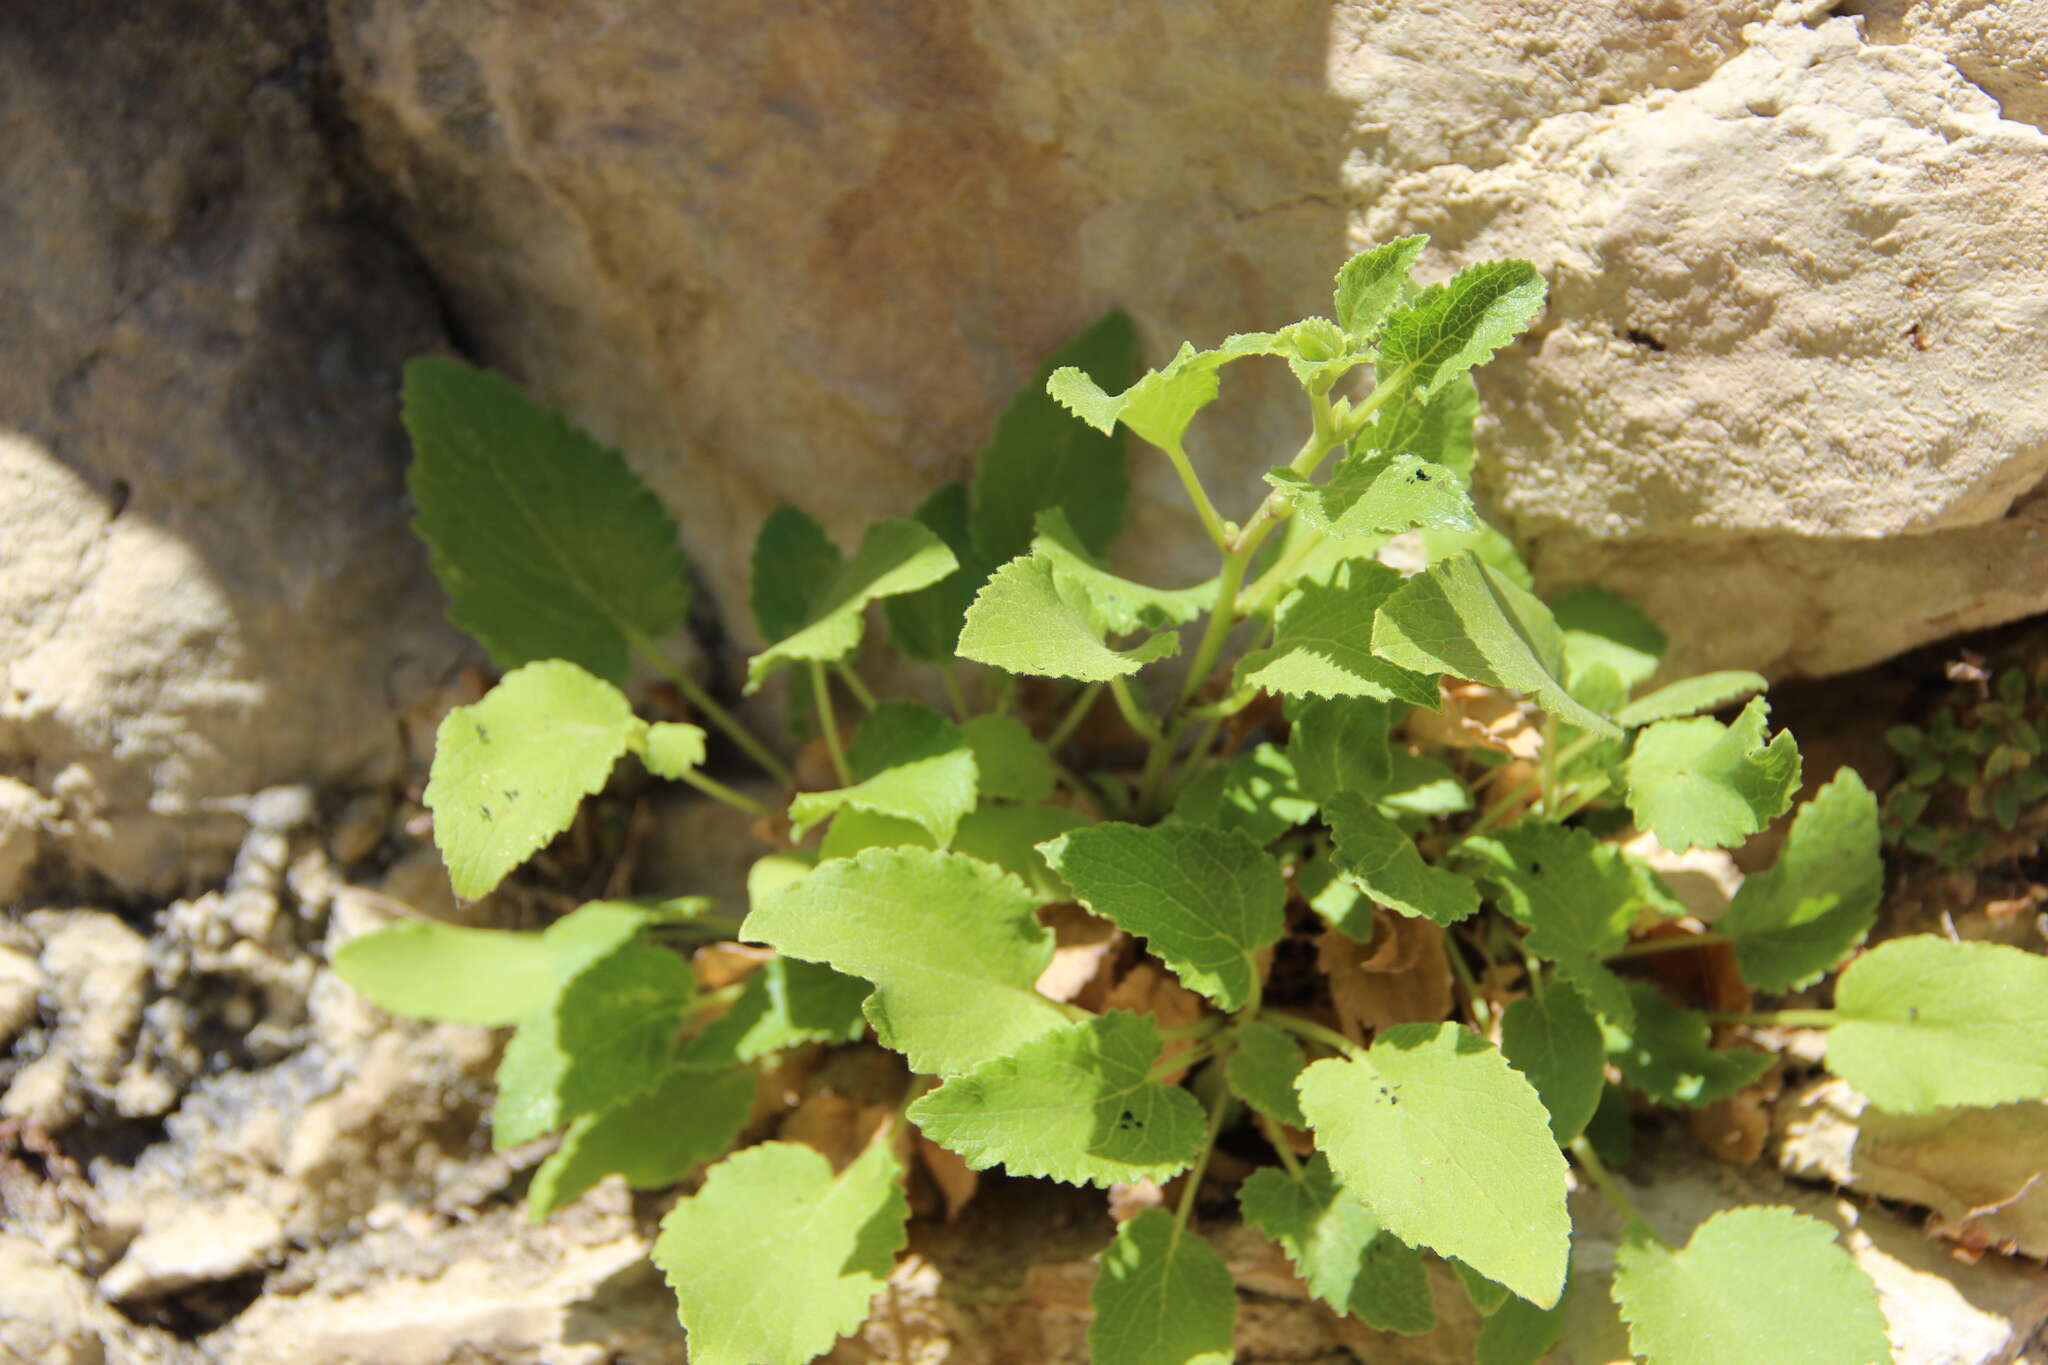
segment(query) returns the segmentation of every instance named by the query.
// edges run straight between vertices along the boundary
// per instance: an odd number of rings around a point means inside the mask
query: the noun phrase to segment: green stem
[[[1175,703],[1176,711],[1186,706],[1206,681],[1236,620],[1235,600],[1260,537],[1255,537],[1242,548],[1226,554],[1219,578],[1217,594],[1202,635]]]
[[[1220,715],[1202,718],[1202,724],[1181,765],[1175,769],[1162,790],[1163,797],[1169,801],[1186,787],[1196,769],[1208,752],[1223,719]]]
[[[1355,1059],[1363,1056],[1364,1050],[1339,1033],[1313,1021],[1283,1011],[1265,1010],[1258,1016],[1261,1020],[1275,1025],[1337,1053]]]
[[[1541,788],[1542,776],[1540,771],[1523,779],[1487,807],[1473,827],[1466,832],[1463,839],[1475,837],[1503,822],[1520,802],[1531,790]],[[1556,764],[1561,766],[1598,741],[1598,736],[1585,734],[1562,749],[1556,756]]]
[[[1711,932],[1694,935],[1679,935],[1633,942],[1605,956],[1608,961],[1646,956],[1720,944],[1730,944],[1735,941],[1721,934]]]
[[[1606,792],[1611,785],[1611,778],[1601,776],[1583,785],[1572,785],[1565,790],[1567,798],[1561,805],[1556,818],[1559,823],[1568,820]]]
[[[1445,956],[1465,1002],[1467,1012],[1476,1029],[1483,1034],[1490,1028],[1491,1014],[1490,1007],[1483,997],[1457,942],[1453,941],[1445,944]]]
[[[1299,1179],[1302,1174],[1302,1168],[1298,1159],[1287,1142],[1279,1124],[1263,1113],[1258,1113],[1257,1117],[1265,1136],[1279,1158],[1283,1167],[1291,1178]]]
[[[705,795],[761,819],[773,818],[774,812],[764,804],[696,770],[681,773],[680,779]]]
[[[1607,1169],[1586,1137],[1580,1135],[1569,1143],[1570,1151],[1592,1183],[1602,1195],[1623,1217],[1628,1228],[1640,1228],[1655,1239],[1656,1235],[1617,1181]]]
[[[1162,740],[1163,735],[1159,725],[1143,712],[1130,692],[1128,681],[1120,677],[1109,680],[1107,685],[1124,719],[1137,734],[1148,742],[1156,745]]]
[[[811,660],[809,666],[817,721],[835,774],[842,786],[854,786],[854,779],[844,753],[830,696],[828,675],[822,662]]]
[[[1184,726],[1184,721],[1176,720],[1152,741],[1139,781],[1135,803],[1140,811],[1152,811],[1155,798],[1163,783]]]
[[[1169,1057],[1163,1056],[1150,1067],[1145,1075],[1147,1080],[1157,1082],[1176,1071],[1189,1069],[1204,1062],[1217,1050],[1214,1041],[1204,1038],[1187,1051]]]
[[[705,690],[643,638],[633,635],[629,639],[632,647],[639,656],[669,679],[694,709],[730,739],[771,777],[785,786],[794,786],[794,779],[790,769],[732,715],[711,698]]]
[[[964,721],[968,718],[971,708],[958,676],[957,661],[949,658],[941,668],[941,679],[949,704],[953,710],[956,720]]]
[[[1312,431],[1288,467],[1291,473],[1303,478],[1310,478],[1338,437],[1333,425],[1331,405],[1326,394],[1311,391]],[[1291,513],[1293,503],[1275,488],[1263,500],[1232,545],[1224,546],[1226,550],[1255,546],[1276,523]]]
[[[1104,689],[1102,683],[1089,683],[1082,689],[1062,716],[1051,735],[1045,742],[1048,751],[1055,751],[1067,742],[1084,721]]]
[[[1239,614],[1243,617],[1264,616],[1291,584],[1303,561],[1330,536],[1324,531],[1309,531],[1271,567],[1240,595]]]
[[[1175,1028],[1158,1030],[1161,1043],[1186,1040],[1192,1041],[1204,1039],[1219,1031],[1227,1021],[1221,1015],[1208,1015],[1189,1024]]]
[[[1227,551],[1229,547],[1230,536],[1179,441],[1163,447],[1192,502],[1207,534],[1218,548]]]
[[[1543,716],[1541,728],[1542,749],[1539,761],[1539,772],[1541,780],[1541,805],[1544,815],[1554,823],[1558,821],[1557,810],[1559,795],[1557,788],[1557,776],[1559,765],[1556,740],[1557,728],[1555,719],[1547,711]]]
[[[1825,1028],[1835,1026],[1843,1021],[1839,1011],[1823,1009],[1788,1009],[1786,1010],[1738,1013],[1710,1012],[1706,1015],[1712,1022],[1763,1027],[1800,1027]]]
[[[1200,1154],[1185,1176],[1186,1183],[1176,1210],[1174,1237],[1176,1241],[1188,1224],[1197,1201],[1199,1189],[1231,1098],[1229,1086],[1219,1084],[1211,1104],[1204,1143]]]
[[[855,671],[842,660],[834,661],[834,669],[864,711],[873,711],[877,705],[877,701],[873,693],[859,677]]]

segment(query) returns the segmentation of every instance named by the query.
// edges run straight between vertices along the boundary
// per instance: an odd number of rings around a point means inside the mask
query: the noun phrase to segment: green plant
[[[2020,668],[2005,668],[1982,697],[1938,709],[1927,728],[1899,725],[1886,733],[1887,742],[1902,760],[1902,774],[1883,802],[1883,829],[1886,842],[1934,858],[1950,870],[1981,862],[2002,836],[2022,835],[2028,843],[2038,838],[2041,816],[2048,799],[2048,767],[2042,764],[2044,744],[2048,744],[2048,674],[2031,678]]]
[[[1907,938],[1864,952],[1833,979],[1835,1007],[1717,1015],[1635,973],[1667,948],[1725,945],[1751,990],[1781,994],[1827,980],[1863,942],[1881,895],[1877,803],[1853,772],[1840,772],[1799,809],[1774,867],[1749,879],[1710,933],[1672,932],[1682,911],[1649,862],[1613,837],[1635,825],[1671,849],[1738,844],[1792,808],[1802,774],[1792,735],[1771,734],[1759,676],[1721,672],[1651,688],[1664,636],[1626,601],[1592,589],[1541,602],[1511,546],[1472,509],[1472,370],[1527,326],[1544,292],[1527,263],[1495,261],[1423,290],[1410,280],[1421,237],[1361,254],[1338,274],[1334,316],[1231,339],[1137,377],[1129,324],[1114,315],[1078,339],[1004,415],[971,483],[942,487],[910,518],[875,523],[850,556],[801,510],[778,509],[757,540],[750,608],[767,646],[748,663],[746,691],[788,674],[835,777],[775,810],[706,773],[707,731],[638,718],[622,691],[630,656],[674,674],[653,645],[680,624],[687,601],[673,527],[621,460],[497,377],[442,359],[415,362],[405,382],[420,530],[462,623],[508,672],[485,698],[446,717],[426,797],[457,892],[480,897],[555,834],[626,754],[790,833],[755,866],[744,922],[706,901],[590,903],[536,935],[410,922],[344,945],[338,970],[394,1011],[517,1028],[504,1056],[493,1128],[501,1146],[564,1130],[529,1192],[538,1217],[610,1172],[658,1188],[721,1156],[747,1131],[757,1071],[791,1048],[874,1036],[909,1068],[898,1116],[841,1171],[804,1144],[763,1140],[717,1162],[667,1216],[656,1249],[700,1365],[805,1361],[860,1324],[904,1240],[904,1125],[981,1167],[1082,1184],[1181,1180],[1178,1199],[1128,1219],[1102,1258],[1091,1349],[1104,1365],[1228,1359],[1236,1304],[1229,1273],[1190,1225],[1218,1137],[1264,1144],[1272,1158],[1239,1189],[1241,1214],[1281,1243],[1315,1296],[1385,1329],[1428,1329],[1425,1252],[1451,1259],[1486,1318],[1483,1361],[1533,1361],[1557,1338],[1571,1239],[1566,1152],[1630,1222],[1614,1289],[1637,1351],[1660,1365],[1788,1359],[1855,1365],[1888,1357],[1874,1289],[1823,1225],[1784,1209],[1736,1209],[1668,1247],[1631,1210],[1586,1129],[1621,1088],[1675,1108],[1713,1103],[1756,1079],[1773,1057],[1729,1039],[1751,1024],[1827,1028],[1829,1065],[1885,1107],[1908,1111],[2048,1096],[2048,961],[2004,947]],[[1226,365],[1254,355],[1283,359],[1307,396],[1309,435],[1239,524],[1222,517],[1183,441]],[[1170,461],[1220,562],[1209,582],[1163,590],[1120,578],[1105,562],[1125,505],[1124,428]],[[1174,1023],[1040,989],[1055,948],[1042,909],[1077,905],[1142,947],[1194,1016]],[[1444,994],[1376,1020],[1349,995],[1365,954],[1398,941],[1435,966]],[[900,653],[931,666],[952,715],[910,697],[876,701],[855,666],[875,602]],[[735,937],[776,951],[745,979],[705,990],[679,947]],[[673,675],[700,715],[788,787],[789,770],[689,679]],[[1414,573],[1381,562],[1398,536]]]

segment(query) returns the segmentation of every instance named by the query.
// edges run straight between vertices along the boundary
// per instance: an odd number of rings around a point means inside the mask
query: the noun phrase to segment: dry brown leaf
[[[1036,981],[1036,991],[1052,1000],[1065,1003],[1076,1002],[1094,984],[1107,991],[1118,953],[1126,939],[1114,924],[1075,905],[1065,904],[1042,908],[1039,920],[1055,933],[1054,957]]]
[[[1436,712],[1417,707],[1403,723],[1406,734],[1433,748],[1483,748],[1526,761],[1537,759],[1542,750],[1541,726],[1516,698],[1497,688],[1485,684],[1445,679],[1440,682],[1441,706]]]
[[[1630,962],[1630,972],[1650,978],[1690,1008],[1723,1013],[1746,1013],[1753,1007],[1753,992],[1742,979],[1733,944],[1723,942],[1705,942],[1693,947],[1671,949],[1643,955]],[[1702,922],[1689,917],[1653,925],[1638,941],[1651,942],[1700,936],[1706,930]]]
[[[733,942],[716,942],[700,948],[691,956],[690,964],[700,991],[711,992],[743,980],[776,955],[773,949],[745,945]]]
[[[961,1156],[919,1134],[915,1137],[915,1149],[918,1160],[938,1190],[944,1202],[946,1221],[953,1221],[972,1199],[978,1190],[979,1173],[969,1167]]]
[[[880,1126],[894,1117],[895,1111],[892,1106],[864,1104],[830,1092],[818,1092],[805,1097],[783,1121],[779,1135],[784,1140],[804,1143],[826,1157],[836,1171],[842,1170],[861,1153]],[[899,1125],[898,1140],[904,1138],[903,1126]]]
[[[1199,995],[1183,986],[1166,970],[1149,961],[1138,963],[1118,981],[1107,997],[1105,1008],[1126,1010],[1153,1017],[1161,1032],[1175,1029],[1199,1020],[1206,1012],[1206,1004]],[[1186,1039],[1166,1042],[1161,1053],[1161,1060],[1170,1059],[1188,1051],[1194,1044]],[[1176,1085],[1185,1074],[1185,1068],[1178,1068],[1158,1078],[1166,1085]]]
[[[1148,1209],[1165,1207],[1165,1192],[1160,1185],[1148,1178],[1132,1182],[1115,1182],[1110,1185],[1108,1193],[1109,1213],[1118,1224],[1127,1221]]]
[[[1696,1140],[1714,1157],[1733,1164],[1751,1164],[1761,1157],[1772,1125],[1771,1106],[1777,1086],[1773,1083],[1768,1096],[1761,1086],[1754,1086],[1690,1112],[1690,1126]]]
[[[1361,945],[1333,929],[1316,937],[1318,964],[1328,977],[1340,1030],[1354,1041],[1363,1042],[1365,1033],[1409,1022],[1437,1022],[1448,1016],[1452,1002],[1452,979],[1441,928],[1428,920],[1392,914],[1380,917],[1380,928],[1371,945]]]

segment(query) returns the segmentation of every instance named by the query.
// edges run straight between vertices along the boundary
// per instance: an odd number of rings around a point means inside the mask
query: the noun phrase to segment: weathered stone
[[[284,1229],[273,1212],[247,1196],[235,1196],[156,1223],[129,1245],[119,1262],[101,1276],[98,1287],[106,1297],[116,1302],[157,1297],[195,1285],[226,1280],[264,1268],[283,1248]]]
[[[47,984],[47,978],[35,960],[11,949],[0,948],[0,1050],[4,1050],[38,1015],[42,992]]]
[[[40,821],[56,878],[94,873],[131,892],[169,893],[218,873],[241,834],[241,820],[204,803],[287,779],[388,782],[403,756],[390,708],[424,692],[461,656],[404,523],[403,450],[393,399],[401,360],[440,341],[430,287],[346,190],[318,121],[318,26],[305,7],[204,1],[176,6],[36,5],[10,14],[0,34],[0,124],[8,129],[0,193],[0,359],[0,770],[50,803]],[[18,812],[0,812],[0,857],[19,856]]]
[[[133,1326],[95,1295],[88,1279],[51,1257],[35,1240],[8,1232],[0,1232],[0,1360],[28,1365],[119,1365],[147,1361],[155,1365],[181,1365],[196,1358],[188,1346]]]

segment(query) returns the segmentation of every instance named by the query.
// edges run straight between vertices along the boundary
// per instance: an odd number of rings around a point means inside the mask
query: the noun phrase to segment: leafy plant
[[[1886,842],[1935,859],[1953,870],[1981,862],[2001,843],[2037,842],[2048,799],[2048,762],[2043,761],[2044,746],[2048,746],[2048,673],[2031,677],[2018,667],[2002,669],[1984,695],[1964,704],[1943,706],[1925,728],[1903,724],[1887,732],[1886,741],[1903,762],[1899,781],[1887,794],[1882,812]]]
[[[757,816],[780,841],[757,864],[743,923],[707,901],[589,903],[536,935],[408,923],[344,944],[335,965],[370,997],[404,1013],[517,1027],[501,1064],[494,1134],[501,1147],[562,1130],[528,1196],[538,1218],[612,1171],[652,1189],[713,1163],[667,1217],[655,1250],[701,1365],[805,1361],[860,1323],[904,1241],[906,1158],[937,1143],[966,1166],[1081,1184],[1178,1181],[1177,1195],[1126,1220],[1102,1258],[1090,1344],[1103,1365],[1228,1359],[1236,1308],[1230,1274],[1193,1226],[1219,1139],[1271,1157],[1237,1192],[1243,1217],[1280,1243],[1316,1298],[1394,1332],[1431,1328],[1426,1256],[1449,1259],[1486,1318],[1482,1359],[1533,1361],[1557,1339],[1570,1259],[1569,1168],[1618,1201],[1631,1227],[1613,1288],[1638,1352],[1658,1365],[1764,1359],[1789,1323],[1824,1321],[1797,1349],[1817,1365],[1860,1365],[1887,1355],[1873,1287],[1824,1226],[1782,1209],[1734,1210],[1670,1247],[1627,1208],[1586,1129],[1623,1088],[1673,1108],[1713,1103],[1756,1079],[1772,1057],[1734,1041],[1751,1024],[1827,1028],[1830,1065],[1882,1105],[1905,1112],[2048,1096],[2048,961],[2004,947],[1907,938],[1853,957],[1874,922],[1881,880],[1876,800],[1846,769],[1797,809],[1774,868],[1752,877],[1710,932],[1689,926],[1631,829],[1674,849],[1734,846],[1794,810],[1801,759],[1747,672],[1652,683],[1665,637],[1626,601],[1592,588],[1541,601],[1513,550],[1471,503],[1473,370],[1530,324],[1545,290],[1526,262],[1490,262],[1423,289],[1410,280],[1421,237],[1360,254],[1337,275],[1334,315],[1231,339],[1137,375],[1130,326],[1114,316],[1078,339],[1006,413],[973,478],[868,529],[850,552],[798,508],[771,515],[754,550],[752,692],[784,674],[809,708],[832,784],[799,791],[781,760],[655,650],[687,601],[674,531],[624,462],[496,377],[444,359],[415,361],[405,380],[420,528],[462,621],[508,671],[488,696],[443,721],[427,801],[458,893],[480,897],[564,826],[624,756]],[[800,1142],[764,1140],[755,1082],[794,1050],[872,1035],[908,1067],[895,1114],[842,1169]],[[1212,502],[1187,437],[1227,366],[1255,356],[1284,360],[1306,395],[1308,436],[1237,522]],[[1170,462],[1219,561],[1210,581],[1162,589],[1121,578],[1105,557],[1122,525],[1126,429]],[[1835,979],[1835,1007],[1720,1015],[1640,971],[1652,953],[1721,944],[1751,990],[1779,994]],[[927,692],[877,702],[858,670],[874,602],[899,653],[934,668]],[[641,720],[622,692],[630,657],[671,675],[707,727]],[[1056,962],[1052,918],[1096,947],[1094,962],[1149,991],[1089,991]],[[774,808],[710,774],[715,730],[784,789]],[[751,974],[727,980],[733,938],[756,946]]]

